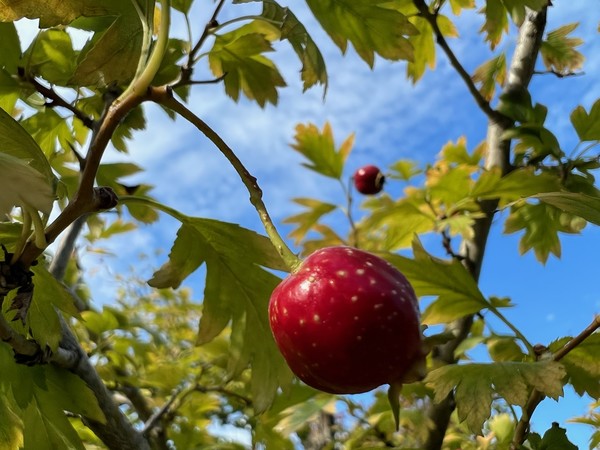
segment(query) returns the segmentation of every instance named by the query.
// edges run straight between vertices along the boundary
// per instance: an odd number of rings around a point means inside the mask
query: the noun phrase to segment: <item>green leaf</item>
[[[0,153],[0,190],[3,194],[0,198],[0,218],[2,219],[16,206],[24,206],[28,205],[46,214],[50,214],[54,200],[54,193],[46,178],[34,169],[21,160],[6,154]]]
[[[38,144],[48,159],[55,157],[57,152],[57,144],[64,150],[70,151],[70,145],[74,144],[73,134],[66,120],[57,113],[54,109],[49,108],[45,108],[24,120],[21,124],[30,134]]]
[[[578,447],[573,444],[567,437],[565,429],[560,427],[557,422],[553,422],[551,428],[546,431],[543,436],[538,450],[578,450]]]
[[[593,141],[600,140],[600,99],[598,99],[591,108],[588,114],[582,106],[578,106],[570,115],[571,122],[576,131],[578,136],[581,141]]]
[[[62,337],[62,331],[60,322],[57,311],[58,309],[74,317],[78,317],[79,313],[74,304],[73,298],[64,285],[57,281],[42,265],[38,265],[31,268],[34,274],[33,280],[34,284],[33,299],[27,315],[27,323],[35,340],[39,343],[43,349],[46,345],[53,351],[55,351]]]
[[[274,51],[270,42],[280,37],[279,31],[275,26],[263,21],[256,20],[233,31],[216,36],[214,44],[208,55],[211,70],[216,77],[224,77],[225,91],[233,100],[238,101],[241,91],[250,99],[255,101],[263,108],[267,102],[277,105],[278,97],[277,88],[285,86],[285,82],[277,68],[271,60],[262,55],[262,53]]]
[[[91,0],[50,0],[42,2],[35,0],[3,0],[0,6],[0,22],[12,22],[23,18],[36,19],[40,19],[40,28],[47,28],[61,24],[65,25],[81,15],[90,16],[98,15],[99,9],[101,12],[104,8],[98,5],[98,2]]]
[[[49,407],[43,400],[36,397],[28,406],[24,412],[23,420],[25,427],[23,450],[53,450],[57,449],[72,450],[85,450],[83,443],[62,411],[57,411],[53,408],[48,411]]]
[[[550,192],[554,192],[560,189],[560,184],[558,178],[551,173],[545,172],[536,175],[533,168],[516,169],[503,178],[498,170],[491,170],[483,172],[473,187],[470,195],[475,198],[480,199],[499,199],[500,206],[504,206],[511,202],[541,193]]]
[[[492,337],[487,340],[487,345],[488,351],[492,360],[497,362],[506,361],[517,361],[515,362],[523,361],[526,356],[519,345],[518,345],[513,337]]]
[[[508,32],[509,25],[507,16],[507,12],[503,3],[502,0],[488,0],[485,4],[483,10],[485,17],[485,22],[481,29],[486,35],[486,41],[488,41],[492,50],[496,47],[501,40],[504,33]]]
[[[435,369],[427,375],[425,381],[435,392],[434,402],[439,402],[446,398],[450,392],[454,391],[459,420],[465,421],[470,430],[475,433],[480,433],[485,420],[489,417],[494,394],[497,394],[513,405],[524,406],[527,401],[532,387],[547,396],[556,399],[563,394],[563,379],[565,375],[565,371],[562,365],[553,361],[531,362],[499,362],[491,364],[472,364],[450,365]]]
[[[551,205],[563,211],[582,218],[591,223],[600,225],[600,197],[593,196],[581,193],[567,192],[547,192],[532,196],[547,204]]]
[[[568,353],[561,361],[565,368],[569,378],[569,382],[577,393],[582,396],[586,393],[594,398],[600,397],[600,362],[597,356],[600,349],[600,334],[594,333]],[[555,352],[564,346],[572,338],[566,337],[549,344],[549,351]]]
[[[6,23],[0,21],[0,68],[4,68],[9,74],[16,74],[21,56],[20,40],[14,24],[10,22]]]
[[[548,33],[546,39],[542,41],[540,49],[542,60],[547,69],[555,71],[561,74],[566,74],[571,73],[582,68],[585,57],[574,48],[583,44],[583,39],[568,37],[569,34],[577,28],[578,23],[572,23],[561,27]]]
[[[398,255],[392,254],[384,256],[405,275],[412,285],[418,296],[436,296],[437,300],[430,304],[423,313],[422,322],[426,324],[446,323],[479,311],[487,306],[487,302],[481,293],[474,279],[459,261],[445,261],[434,257],[428,254],[416,238],[413,243],[414,260]]]
[[[414,177],[422,172],[418,167],[417,163],[413,161],[407,160],[399,160],[391,165],[389,168],[392,172],[392,173],[386,175],[387,178],[395,179],[399,179],[404,181],[408,181]]]
[[[462,12],[462,9],[471,9],[475,8],[475,0],[450,0],[450,4],[452,9],[453,14],[458,15]]]
[[[296,126],[295,143],[290,146],[308,159],[311,163],[303,163],[304,166],[322,175],[336,179],[341,179],[343,174],[344,165],[347,158],[352,149],[354,142],[354,134],[349,135],[336,152],[332,129],[330,123],[326,122],[321,132],[314,124],[305,125],[301,124]]]
[[[63,86],[67,84],[75,69],[77,56],[72,43],[70,35],[63,29],[49,29],[39,33],[34,40],[29,48],[25,53],[23,59],[28,63],[25,67],[26,73],[33,77],[40,76],[52,84],[57,84]]]
[[[297,18],[289,8],[280,6],[275,0],[265,0],[263,3],[263,10],[261,15],[267,19],[280,23],[279,28],[281,40],[287,39],[298,56],[302,64],[301,74],[301,78],[303,82],[303,89],[306,90],[318,83],[323,84],[327,90],[328,78],[324,59],[319,49],[309,34],[304,26]]]
[[[131,80],[135,73],[140,55],[143,37],[143,30],[141,21],[131,1],[110,0],[105,3],[103,10],[85,16],[98,16],[106,14],[103,18],[94,17],[89,20],[79,20],[72,25],[88,31],[94,31],[94,36],[86,44],[81,51],[76,70],[69,82],[74,85],[85,86],[107,86],[113,83],[122,84]]]
[[[472,77],[473,81],[480,84],[479,91],[485,99],[489,101],[493,98],[497,84],[503,86],[506,79],[506,62],[505,53],[502,53],[497,56],[485,62],[476,69]]]
[[[18,410],[10,399],[4,393],[0,392],[0,417],[3,417],[0,421],[0,448],[8,450],[17,450],[21,448],[23,444],[23,424]]]
[[[36,142],[26,130],[4,110],[0,109],[0,152],[4,154],[9,155],[24,161],[28,161],[30,166],[35,169],[46,178],[48,183],[54,183],[55,178],[50,165],[44,154]]]
[[[403,14],[395,10],[386,8],[386,1],[378,0],[307,0],[307,4],[324,29],[344,54],[347,49],[348,41],[350,41],[358,54],[372,68],[374,64],[374,54],[376,53],[386,59],[393,60],[406,60],[411,61],[413,57],[413,48],[406,36],[414,35],[418,32]]]
[[[179,230],[167,263],[155,273],[149,284],[157,288],[177,287],[183,279],[202,264],[206,264],[207,271],[202,315],[197,340],[199,344],[208,343],[221,333],[227,325],[231,322],[231,341],[229,369],[232,374],[237,374],[251,364],[252,370],[251,386],[255,411],[264,411],[272,401],[279,386],[289,383],[292,375],[275,345],[269,326],[267,310],[270,294],[280,280],[262,267],[278,270],[285,270],[285,266],[269,239],[236,225],[207,219],[187,218]]]
[[[337,208],[336,205],[331,204],[308,198],[297,198],[292,200],[298,204],[307,208],[309,210],[285,219],[282,223],[297,224],[299,225],[289,234],[289,237],[293,238],[295,243],[299,244],[306,235],[323,216],[333,211]]]
[[[409,197],[403,198],[391,205],[385,205],[374,211],[361,227],[372,232],[381,230],[383,237],[382,247],[389,251],[393,251],[410,246],[415,235],[433,230],[435,226],[435,218],[421,209],[418,200]]]
[[[523,230],[525,232],[521,238],[519,248],[522,255],[533,248],[537,259],[544,264],[551,253],[558,257],[561,257],[561,245],[558,232],[574,234],[579,233],[585,224],[573,219],[572,215],[561,211],[550,204],[540,203],[538,204],[520,204],[513,207],[510,214],[505,223],[504,232],[508,234]]]
[[[414,49],[413,59],[407,64],[407,76],[413,83],[417,82],[423,75],[427,67],[431,70],[435,69],[436,61],[436,50],[434,37],[432,28],[425,18],[415,16],[410,19],[419,33],[409,37],[409,41]]]

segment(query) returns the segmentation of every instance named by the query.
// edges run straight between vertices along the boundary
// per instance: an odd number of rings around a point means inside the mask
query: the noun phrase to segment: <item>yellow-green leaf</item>
[[[297,198],[292,201],[307,208],[308,210],[285,219],[283,223],[293,224],[297,224],[297,227],[288,235],[294,239],[295,244],[299,244],[306,235],[320,219],[320,218],[336,209],[336,205],[319,201],[315,199],[305,198]]]
[[[412,285],[418,297],[429,296],[438,297],[427,308],[423,314],[422,321],[427,324],[445,323],[482,310],[487,306],[487,302],[480,291],[474,279],[459,261],[445,261],[428,254],[416,238],[413,243],[414,259],[394,254],[383,255],[405,275]]]
[[[270,42],[279,38],[280,32],[275,26],[263,21],[255,21],[228,33],[217,35],[213,46],[208,55],[210,68],[216,77],[224,77],[225,90],[228,96],[237,101],[242,93],[263,107],[269,102],[277,105],[278,97],[277,88],[286,85],[280,73],[274,63],[261,53],[274,51]]]
[[[480,84],[479,90],[484,98],[489,101],[493,98],[497,84],[503,87],[506,77],[506,63],[505,54],[502,53],[497,56],[484,63],[476,69],[472,77],[473,81]]]
[[[295,143],[290,146],[308,159],[310,163],[303,163],[304,166],[316,172],[328,177],[336,179],[341,179],[343,172],[345,162],[353,146],[354,140],[354,134],[349,135],[337,151],[335,148],[335,143],[332,129],[330,123],[326,122],[321,132],[314,124],[305,125],[301,124],[296,126]]]
[[[414,56],[412,46],[406,36],[415,35],[417,31],[404,15],[393,9],[389,9],[385,6],[387,2],[380,0],[307,0],[308,5],[321,25],[340,49],[345,52],[349,41],[354,47],[359,56],[372,67],[375,53],[386,59],[393,60],[412,60]]]
[[[548,33],[546,39],[542,41],[540,51],[542,58],[544,64],[548,70],[553,70],[561,74],[566,74],[571,73],[582,68],[585,57],[579,52],[575,48],[583,44],[583,40],[579,38],[568,37],[568,35],[577,28],[578,23],[572,23],[561,27]]]
[[[481,29],[486,35],[486,41],[489,42],[491,49],[495,48],[501,40],[504,33],[508,32],[509,22],[508,24],[507,12],[503,3],[502,0],[487,0],[482,10],[485,16],[485,22]]]
[[[485,420],[489,417],[494,394],[498,394],[511,404],[523,407],[527,401],[531,388],[535,389],[548,396],[556,399],[563,394],[563,380],[566,372],[561,364],[551,361],[530,363],[526,362],[499,362],[491,364],[475,364],[453,365],[446,366],[436,369],[429,373],[425,381],[435,392],[435,402],[441,402],[453,389],[455,396],[459,420],[465,421],[471,431],[475,433],[480,433]]]
[[[571,122],[576,131],[578,136],[581,141],[595,141],[600,140],[600,99],[595,101],[588,113],[582,106],[578,106],[570,115]]]

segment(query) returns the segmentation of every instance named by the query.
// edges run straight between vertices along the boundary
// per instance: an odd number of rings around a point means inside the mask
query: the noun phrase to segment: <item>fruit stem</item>
[[[155,101],[177,113],[187,120],[206,136],[221,152],[237,172],[248,191],[250,196],[250,201],[256,210],[268,236],[271,242],[288,268],[292,272],[300,265],[301,261],[292,251],[278,232],[272,220],[262,199],[262,191],[259,186],[256,178],[252,176],[234,152],[212,128],[173,96],[171,90],[162,88],[153,90],[150,97]]]
[[[517,328],[494,306],[488,302],[487,308],[495,315],[520,339],[527,349],[530,356],[535,357],[535,351],[533,346],[518,328]]]
[[[339,180],[343,191],[347,201],[345,213],[349,223],[351,231],[350,232],[350,245],[354,247],[359,248],[359,241],[358,230],[355,223],[352,213],[353,196],[352,193],[353,181],[353,177],[348,178],[348,186],[344,185],[342,179]]]

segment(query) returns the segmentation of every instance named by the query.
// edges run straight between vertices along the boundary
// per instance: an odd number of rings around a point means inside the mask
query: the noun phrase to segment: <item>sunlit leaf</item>
[[[566,192],[549,192],[537,195],[534,197],[545,203],[582,218],[591,223],[600,225],[600,198],[580,193]]]
[[[123,2],[115,0],[111,0],[105,5],[106,15],[100,20],[96,17],[89,20],[79,20],[73,25],[84,30],[94,32],[94,36],[88,41],[81,51],[76,70],[69,82],[73,84],[87,86],[107,86],[112,83],[122,84],[131,80],[137,68],[143,37],[143,30],[141,21],[136,10],[130,1]]]
[[[21,56],[20,40],[14,23],[9,22],[5,23],[0,20],[0,68],[4,68],[10,74],[16,74]],[[0,6],[0,11],[3,9]]]
[[[264,411],[272,401],[278,387],[290,381],[290,372],[276,347],[268,324],[267,307],[270,294],[280,280],[262,267],[280,270],[286,269],[275,249],[267,238],[233,224],[206,219],[188,218],[180,228],[166,264],[156,272],[148,284],[157,288],[177,287],[185,278],[202,264],[206,264],[207,271],[203,311],[198,334],[198,344],[208,343],[219,335],[231,321],[232,330],[229,368],[234,373],[238,373],[250,363],[252,367],[252,386],[254,406],[257,411]]]
[[[571,114],[570,119],[581,141],[591,141],[600,140],[600,100],[596,100],[588,114],[582,106],[578,106]]]
[[[318,83],[323,84],[327,88],[328,81],[325,62],[319,49],[303,25],[288,7],[282,7],[279,3],[274,0],[262,0],[263,8],[261,16],[278,24],[281,40],[288,40],[302,63],[301,75],[304,91]],[[244,3],[258,0],[237,0],[233,3]]]
[[[338,150],[336,150],[332,128],[328,121],[326,122],[321,132],[314,124],[305,125],[301,124],[296,126],[295,143],[290,146],[307,158],[311,162],[302,164],[306,167],[325,176],[336,179],[341,179],[343,172],[344,164],[353,146],[354,140],[354,133],[347,137]]]
[[[302,240],[311,229],[320,219],[320,218],[336,209],[336,205],[318,201],[318,200],[306,198],[298,198],[293,201],[309,210],[284,219],[283,223],[297,224],[297,227],[288,235],[295,240],[296,245],[302,241]]]
[[[19,412],[12,404],[13,403],[4,393],[0,392],[0,416],[2,419],[0,422],[0,448],[8,450],[18,450],[23,444],[23,424]]]
[[[208,55],[211,70],[216,77],[224,77],[225,90],[228,96],[237,101],[241,92],[250,99],[256,101],[259,105],[264,107],[268,103],[277,104],[278,98],[277,88],[285,86],[285,82],[274,63],[262,54],[273,51],[271,41],[279,38],[280,32],[275,26],[263,21],[258,20],[227,33],[217,35],[213,46]]]
[[[502,0],[488,0],[482,10],[485,16],[485,22],[480,31],[486,34],[486,41],[489,42],[491,49],[494,49],[498,44],[502,38],[503,34],[507,32],[509,23],[508,24],[507,12],[503,3]]]
[[[589,337],[570,351],[561,361],[565,368],[569,377],[569,382],[580,396],[586,393],[596,399],[600,394],[600,362],[597,357],[600,347],[600,334],[594,333]],[[556,352],[571,340],[570,336],[556,340],[549,345],[549,351]]]
[[[504,232],[508,234],[520,231],[524,231],[519,244],[520,253],[523,254],[533,249],[537,259],[542,263],[546,262],[550,254],[561,257],[561,245],[558,232],[575,234],[580,232],[582,227],[577,221],[574,222],[569,214],[561,211],[552,205],[544,203],[534,204],[527,203],[513,207],[510,214],[505,223]]]
[[[24,55],[24,59],[27,64],[25,67],[26,72],[31,76],[40,76],[52,84],[66,85],[75,70],[77,56],[72,43],[70,35],[65,30],[55,29],[43,30],[38,34]]]
[[[36,19],[40,18],[40,28],[46,28],[61,24],[65,25],[80,16],[95,16],[105,12],[105,8],[92,0],[50,0],[42,2],[35,0],[4,0],[0,6],[0,22],[8,22],[15,21],[22,18]]]
[[[435,402],[442,401],[452,390],[456,399],[459,420],[465,421],[471,431],[475,433],[480,433],[484,422],[490,415],[492,402],[494,394],[501,396],[511,405],[524,406],[529,396],[531,388],[535,388],[543,394],[556,399],[562,395],[563,379],[565,375],[565,371],[561,364],[551,361],[530,363],[524,362],[501,362],[490,364],[469,364],[445,366],[434,370],[428,374],[425,382],[435,390]]]
[[[392,254],[384,256],[405,275],[412,285],[418,296],[437,296],[436,300],[429,305],[423,314],[422,321],[426,324],[445,323],[479,311],[486,307],[487,303],[480,291],[474,279],[459,261],[445,261],[429,255],[424,249],[419,241],[415,240],[413,244],[414,259]]]
[[[345,53],[349,40],[360,57],[372,67],[375,53],[386,59],[395,60],[413,60],[413,48],[406,37],[418,33],[415,28],[404,15],[397,11],[385,7],[386,2],[381,0],[306,0],[309,7],[321,25],[340,49]]]
[[[493,98],[497,84],[503,87],[506,77],[506,61],[505,54],[502,53],[497,56],[485,62],[476,69],[472,77],[474,82],[480,84],[479,90],[484,98],[489,101]]]
[[[545,40],[541,42],[540,53],[544,64],[548,70],[553,70],[559,73],[564,74],[571,73],[582,68],[585,57],[574,48],[583,44],[583,40],[579,38],[568,37],[568,35],[577,28],[578,23],[572,23],[561,27],[548,33]]]
[[[407,64],[407,77],[414,82],[418,81],[423,75],[427,67],[431,70],[435,69],[436,63],[436,53],[435,42],[432,29],[427,20],[419,16],[411,17],[411,22],[419,32],[408,39],[414,48],[414,55],[412,60]]]

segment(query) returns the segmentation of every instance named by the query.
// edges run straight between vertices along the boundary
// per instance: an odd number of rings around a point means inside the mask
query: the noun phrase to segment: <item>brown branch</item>
[[[73,115],[79,119],[87,128],[92,129],[95,127],[95,122],[92,117],[88,116],[82,111],[64,99],[53,89],[43,85],[33,77],[29,77],[24,73],[19,75],[21,75],[21,79],[31,84],[34,88],[37,91],[49,100],[44,104],[48,107],[62,107],[73,113]]]
[[[211,17],[207,22],[201,36],[190,52],[186,63],[181,70],[181,80],[176,85],[181,85],[190,84],[189,81],[192,75],[196,55],[210,34],[212,29],[218,25],[217,18],[221,10],[225,3],[225,0],[219,0]]]
[[[453,67],[461,77],[479,107],[486,115],[490,120],[501,121],[506,119],[504,115],[493,109],[477,88],[469,74],[462,65],[448,44],[437,22],[437,11],[432,13],[424,0],[414,0],[413,2],[419,11],[420,15],[429,23],[433,30],[437,43],[443,50]]]

